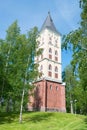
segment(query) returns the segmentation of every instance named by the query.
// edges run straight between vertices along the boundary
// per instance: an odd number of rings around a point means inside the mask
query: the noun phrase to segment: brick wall
[[[28,106],[29,110],[31,109],[31,110],[33,109],[43,111],[61,111],[65,112],[66,111],[65,98],[65,87],[59,83],[50,81],[49,81],[44,80],[40,81],[36,83],[35,84],[36,88],[35,86],[33,93],[34,91],[34,95],[31,99],[31,96],[30,99],[31,100]]]

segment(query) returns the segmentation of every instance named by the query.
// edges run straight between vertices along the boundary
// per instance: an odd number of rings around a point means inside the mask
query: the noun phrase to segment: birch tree
[[[63,43],[62,45],[63,49],[67,50],[71,48],[73,53],[72,58],[71,64],[79,82],[78,86],[80,87],[77,87],[79,93],[79,89],[81,93],[77,94],[80,95],[77,97],[79,98],[78,101],[80,105],[79,106],[83,114],[87,114],[87,108],[86,110],[87,106],[87,0],[80,0],[81,13],[81,19],[80,26],[77,30],[73,31],[73,30],[66,36],[63,37]],[[82,97],[80,101],[79,99],[80,99],[79,97]],[[78,4],[79,6],[79,3]]]

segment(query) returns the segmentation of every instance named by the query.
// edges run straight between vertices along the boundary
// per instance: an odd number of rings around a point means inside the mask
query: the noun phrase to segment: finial
[[[48,14],[50,14],[50,11],[48,11]]]

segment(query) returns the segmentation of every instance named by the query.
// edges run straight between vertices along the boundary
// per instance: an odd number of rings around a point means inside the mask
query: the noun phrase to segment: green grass
[[[49,112],[27,112],[29,113],[24,113],[23,116],[23,121],[21,125],[19,122],[19,114],[15,114],[9,113],[8,114],[4,113],[0,113],[0,130],[87,130],[87,118],[86,116],[78,115],[63,113],[59,113],[53,112],[55,113]]]

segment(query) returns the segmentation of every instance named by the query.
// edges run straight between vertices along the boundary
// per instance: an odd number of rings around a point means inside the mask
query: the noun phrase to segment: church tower
[[[43,111],[59,111],[64,112],[66,111],[65,102],[65,87],[62,82],[62,73],[61,66],[62,68],[61,55],[61,35],[57,30],[54,25],[53,21],[51,17],[50,12],[48,12],[48,15],[45,21],[42,26],[42,27],[40,31],[39,38],[38,36],[37,41],[39,44],[39,48],[42,48],[43,50],[42,54],[38,57],[36,57],[35,62],[37,62],[39,65],[38,70],[39,70],[41,74],[41,78],[40,76],[35,84],[36,86],[34,90],[34,97],[31,97],[30,100],[29,106],[29,110],[34,110],[32,109]]]

